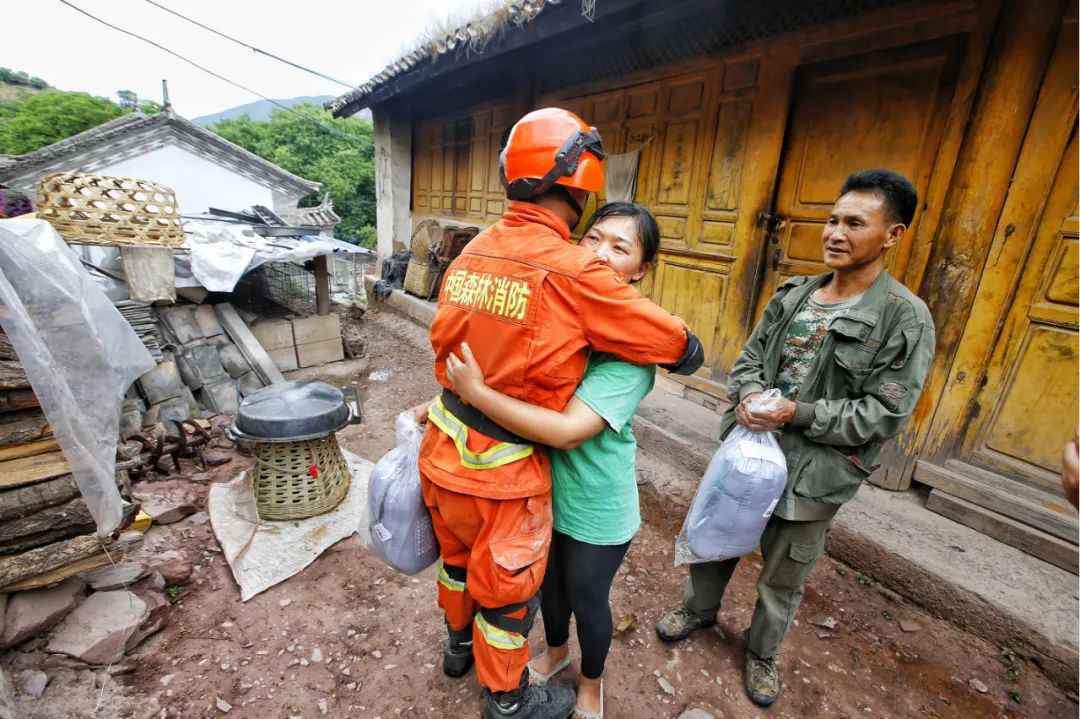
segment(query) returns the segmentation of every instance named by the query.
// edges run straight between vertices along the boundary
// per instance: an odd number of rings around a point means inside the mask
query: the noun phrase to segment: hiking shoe
[[[745,685],[747,693],[752,701],[758,706],[767,707],[775,702],[780,691],[780,682],[778,666],[775,658],[762,659],[747,651],[746,656]]]
[[[459,678],[465,675],[473,664],[472,624],[460,631],[452,630],[447,624],[448,637],[443,646],[443,670],[446,675],[453,678]]]
[[[563,686],[549,686],[529,685],[528,680],[528,671],[522,673],[521,683],[515,690],[504,692],[491,692],[485,689],[486,702],[482,715],[483,719],[568,719],[575,709],[576,697],[573,689]]]
[[[655,626],[658,635],[663,641],[671,642],[683,640],[696,630],[710,627],[716,624],[715,617],[703,617],[683,607],[679,607],[669,611],[662,616]]]

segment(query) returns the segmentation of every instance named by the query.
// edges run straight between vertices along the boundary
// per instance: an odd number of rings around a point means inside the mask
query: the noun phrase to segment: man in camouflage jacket
[[[747,637],[746,687],[752,701],[764,707],[773,704],[781,688],[775,657],[801,602],[807,575],[825,551],[826,534],[839,507],[854,496],[863,480],[876,469],[883,444],[900,432],[915,408],[935,351],[934,323],[925,304],[885,270],[885,252],[899,242],[912,221],[918,200],[911,182],[889,169],[856,172],[847,179],[822,233],[824,261],[831,271],[816,277],[793,277],[780,285],[731,370],[729,391],[740,402],[723,417],[722,437],[737,423],[755,431],[775,431],[788,465],[788,482],[761,539],[763,566],[757,585],[758,599]],[[658,635],[667,642],[685,639],[692,631],[713,625],[726,588],[739,558],[691,565],[683,605],[666,613],[657,624]],[[750,401],[768,388],[779,388],[784,396],[769,411],[751,410]]]

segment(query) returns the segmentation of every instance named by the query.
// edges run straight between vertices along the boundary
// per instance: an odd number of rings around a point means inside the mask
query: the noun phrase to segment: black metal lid
[[[327,435],[344,427],[350,419],[350,411],[341,390],[323,382],[307,381],[278,383],[264,388],[244,398],[240,404],[234,425],[235,429],[246,438],[273,441],[282,441],[308,439]]]

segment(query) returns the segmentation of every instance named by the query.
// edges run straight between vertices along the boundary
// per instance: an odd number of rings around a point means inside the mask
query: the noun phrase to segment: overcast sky
[[[410,47],[425,30],[448,18],[456,22],[488,3],[479,0],[306,0],[276,3],[265,0],[156,0],[166,6],[247,43],[354,85],[361,84]],[[211,76],[154,47],[99,24],[55,0],[36,0],[19,4],[18,18],[9,7],[5,13],[12,23],[0,44],[0,66],[26,71],[61,89],[114,97],[119,89],[130,89],[143,98],[161,101],[161,79],[167,79],[172,103],[178,113],[190,119],[260,99]],[[149,38],[233,80],[273,99],[306,95],[339,95],[349,89],[284,65],[210,33],[141,0],[69,0],[95,16]]]

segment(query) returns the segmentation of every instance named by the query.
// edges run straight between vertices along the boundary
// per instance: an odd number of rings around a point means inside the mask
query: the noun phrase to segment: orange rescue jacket
[[[435,375],[441,386],[451,387],[445,373],[445,358],[467,340],[483,370],[487,385],[523,401],[562,412],[583,376],[590,347],[639,364],[677,363],[686,349],[687,331],[684,323],[643,296],[589,251],[570,242],[569,228],[556,214],[529,202],[511,202],[501,220],[472,239],[444,276],[430,338],[435,354]],[[473,469],[463,466],[462,455],[452,437],[430,426],[421,450],[421,468],[433,483],[455,492],[493,499],[506,499],[533,496],[550,491],[550,470],[545,452],[539,450],[517,461],[488,469]],[[501,443],[470,428],[465,443],[469,451],[483,454]]]

